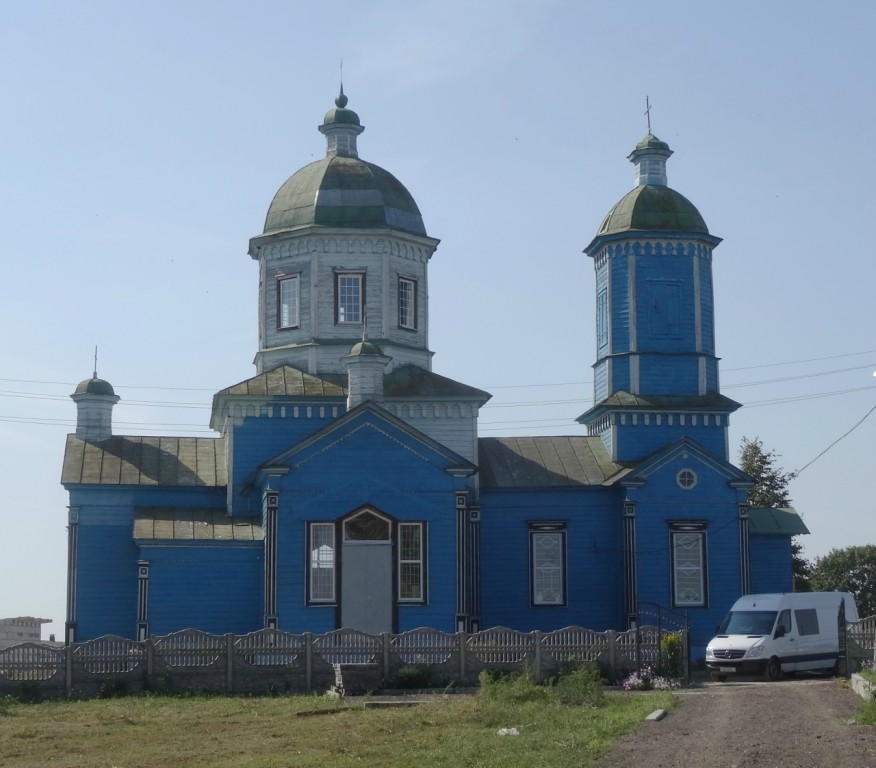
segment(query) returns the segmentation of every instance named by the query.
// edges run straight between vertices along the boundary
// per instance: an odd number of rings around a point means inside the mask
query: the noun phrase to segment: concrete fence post
[[[154,689],[155,685],[154,674],[154,648],[153,639],[150,637],[145,640],[146,664],[146,673],[147,683],[149,687]]]
[[[541,682],[543,678],[542,661],[542,632],[535,629],[532,633],[534,644],[534,673],[536,681]]]
[[[234,635],[231,633],[226,633],[225,638],[226,670],[226,690],[230,695],[233,691],[233,676],[234,660],[233,656],[234,646]]]
[[[305,685],[307,692],[312,692],[313,688],[313,634],[308,631],[305,635]]]
[[[459,653],[460,675],[461,680],[468,682],[467,672],[466,641],[467,636],[465,632],[459,632],[457,634],[459,645]]]
[[[390,658],[392,634],[385,632],[381,633],[383,660],[383,684],[385,685],[390,676],[391,670]]]
[[[68,696],[72,693],[73,685],[73,645],[68,644],[65,648],[65,689]]]
[[[608,662],[612,677],[613,678],[618,677],[617,662],[617,642],[616,638],[617,634],[615,630],[608,630],[606,633],[607,638],[608,658]]]

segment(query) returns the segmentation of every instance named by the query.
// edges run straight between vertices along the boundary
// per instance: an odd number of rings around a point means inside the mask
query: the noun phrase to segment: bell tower
[[[594,365],[594,406],[578,419],[593,434],[601,435],[616,462],[637,461],[684,436],[694,438],[718,456],[727,459],[727,416],[740,405],[720,395],[715,340],[714,302],[712,284],[712,254],[721,239],[711,234],[695,205],[667,185],[666,163],[672,152],[668,145],[649,132],[627,157],[636,167],[636,186],[611,209],[585,251],[594,261],[596,281],[596,361]]]

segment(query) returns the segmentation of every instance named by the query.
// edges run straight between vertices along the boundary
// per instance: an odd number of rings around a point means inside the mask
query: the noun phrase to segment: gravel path
[[[876,728],[848,723],[862,699],[835,680],[794,680],[768,683],[708,684],[679,694],[680,703],[661,721],[649,721],[617,742],[611,752],[595,765],[602,768],[631,765],[652,768],[876,768]]]

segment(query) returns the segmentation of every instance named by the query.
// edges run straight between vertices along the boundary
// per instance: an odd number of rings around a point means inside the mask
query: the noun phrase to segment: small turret
[[[383,397],[383,391],[384,373],[387,365],[392,358],[383,354],[382,350],[375,344],[364,339],[352,347],[350,353],[344,359],[348,372],[348,391],[347,406],[349,410],[367,400],[377,401]]]
[[[112,437],[112,408],[120,399],[115,393],[111,383],[97,377],[96,370],[92,378],[84,380],[79,383],[71,397],[77,406],[77,414],[76,435],[79,439],[95,442],[105,440]]]

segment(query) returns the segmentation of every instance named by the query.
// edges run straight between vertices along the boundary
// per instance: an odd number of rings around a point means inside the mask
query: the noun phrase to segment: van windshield
[[[719,627],[718,634],[766,635],[771,633],[777,615],[777,611],[731,611]]]

